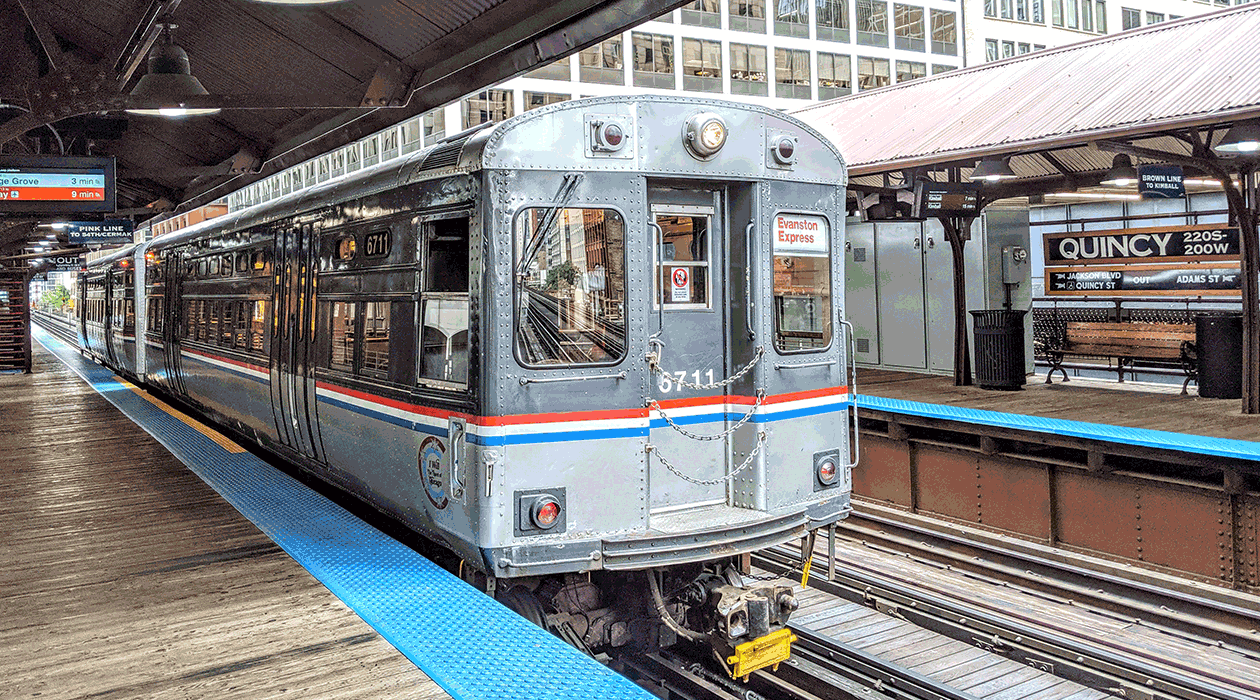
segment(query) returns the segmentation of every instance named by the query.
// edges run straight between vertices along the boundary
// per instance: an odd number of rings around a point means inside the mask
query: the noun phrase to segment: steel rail
[[[1206,677],[1185,672],[1106,647],[1096,641],[1075,638],[1042,625],[1035,625],[939,594],[929,592],[871,572],[838,567],[835,582],[812,578],[811,587],[847,600],[873,605],[877,609],[893,613],[912,623],[952,638],[974,644],[1070,680],[1107,692],[1142,698],[1180,698],[1186,700],[1254,700],[1256,691],[1226,686]],[[790,567],[794,556],[780,550],[767,550],[753,556],[754,563],[771,571],[782,571]]]

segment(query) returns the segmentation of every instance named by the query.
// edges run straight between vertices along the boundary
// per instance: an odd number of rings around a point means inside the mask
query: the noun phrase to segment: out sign
[[[677,267],[673,269],[671,276],[671,294],[670,301],[673,303],[685,303],[691,301],[690,278],[689,269],[685,267]]]

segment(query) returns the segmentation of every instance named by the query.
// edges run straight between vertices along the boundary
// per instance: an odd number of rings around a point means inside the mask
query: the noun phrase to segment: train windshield
[[[517,313],[516,333],[518,357],[524,364],[534,366],[608,364],[619,361],[626,354],[627,332],[625,317],[625,267],[626,247],[624,219],[616,210],[538,207],[526,209],[518,214],[514,228]]]
[[[829,228],[825,218],[811,215],[781,213],[775,216],[773,271],[775,322],[775,347],[781,353],[817,350],[830,346],[832,331],[831,290],[829,248]]]

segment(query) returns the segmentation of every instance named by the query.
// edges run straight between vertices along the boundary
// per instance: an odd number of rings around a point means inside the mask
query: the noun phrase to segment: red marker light
[[[824,484],[830,484],[834,482],[837,474],[837,466],[834,460],[830,459],[826,459],[821,462],[818,467],[817,476],[820,482]]]
[[[549,529],[557,523],[560,512],[560,505],[555,499],[549,496],[545,496],[538,499],[535,503],[532,510],[532,518],[537,526],[544,529]]]

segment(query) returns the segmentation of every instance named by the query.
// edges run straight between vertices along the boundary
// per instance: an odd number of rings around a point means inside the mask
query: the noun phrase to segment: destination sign
[[[1177,165],[1142,165],[1137,168],[1139,193],[1142,199],[1180,199],[1185,197],[1184,178],[1183,168]]]
[[[947,183],[920,181],[915,184],[914,203],[912,218],[916,219],[950,217],[974,217],[980,214],[980,185],[976,183]]]
[[[0,213],[39,213],[60,214],[84,212],[113,212],[116,203],[114,160],[110,158],[39,156],[0,156]]]
[[[65,229],[70,245],[111,245],[131,243],[134,238],[134,223],[130,220],[107,220],[98,222],[68,222]]]
[[[776,255],[794,255],[813,256],[826,255],[828,250],[828,226],[825,218],[817,216],[781,213],[774,216],[774,251]]]
[[[1239,228],[1220,225],[1197,225],[1114,230],[1077,233],[1057,233],[1044,235],[1046,266],[1133,262],[1189,262],[1239,260]]]
[[[1235,295],[1240,288],[1241,276],[1239,267],[1185,266],[1131,266],[1046,269],[1045,285],[1047,295],[1092,295],[1113,296],[1136,295]]]

